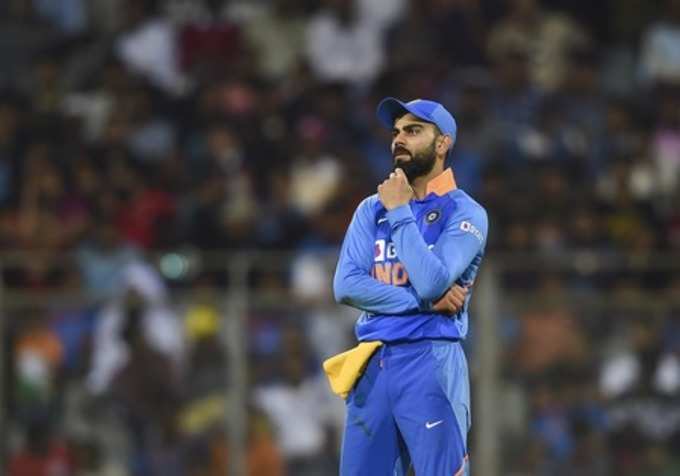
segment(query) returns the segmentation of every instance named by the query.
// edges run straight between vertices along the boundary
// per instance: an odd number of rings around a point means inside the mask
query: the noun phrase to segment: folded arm
[[[420,309],[420,303],[415,293],[404,287],[395,286],[382,283],[371,276],[371,268],[374,262],[375,232],[375,215],[373,208],[376,202],[374,197],[369,197],[362,202],[357,209],[346,234],[341,250],[334,278],[334,293],[336,301],[371,313],[390,314],[406,314]]]
[[[442,296],[461,276],[479,252],[484,246],[488,225],[486,213],[482,208],[475,208],[453,215],[442,232],[433,249],[429,249],[416,223],[415,218],[408,204],[389,210],[387,216],[392,228],[392,239],[398,256],[409,275],[409,279],[421,302],[432,302]]]

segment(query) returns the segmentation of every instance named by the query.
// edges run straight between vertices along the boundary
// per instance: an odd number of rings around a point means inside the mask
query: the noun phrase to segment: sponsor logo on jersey
[[[460,229],[465,232],[470,233],[476,237],[480,242],[484,242],[484,238],[481,232],[471,223],[467,221],[462,221],[460,225]]]
[[[402,263],[388,260],[397,260],[396,248],[393,242],[389,242],[384,239],[375,240],[374,253],[374,259],[375,263],[371,272],[372,277],[385,284],[400,286],[408,284],[408,275]]]
[[[403,286],[409,284],[409,279],[408,274],[402,263],[398,262],[385,262],[381,263],[375,263],[371,273],[372,277],[385,284],[399,286]]]
[[[397,257],[396,249],[393,242],[388,242],[384,239],[380,239],[375,241],[374,254],[374,261],[379,262],[392,259],[396,259]]]
[[[378,262],[379,261],[384,261],[385,257],[385,240],[378,240],[375,242],[374,251],[374,261]]]

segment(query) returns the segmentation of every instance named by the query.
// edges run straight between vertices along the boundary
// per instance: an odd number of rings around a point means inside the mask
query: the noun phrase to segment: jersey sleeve
[[[479,253],[484,249],[488,227],[488,219],[485,211],[481,206],[468,207],[456,212],[451,216],[439,238],[432,249],[429,248],[418,228],[413,212],[407,204],[387,212],[387,216],[392,228],[392,238],[399,258],[408,273],[410,282],[421,301],[433,302],[443,295],[465,271]]]
[[[366,199],[358,207],[349,226],[342,245],[333,283],[336,301],[372,313],[389,314],[398,315],[420,310],[420,304],[416,294],[407,288],[385,284],[377,280],[369,274],[374,261],[375,233],[375,217],[373,211],[375,200],[374,196]]]

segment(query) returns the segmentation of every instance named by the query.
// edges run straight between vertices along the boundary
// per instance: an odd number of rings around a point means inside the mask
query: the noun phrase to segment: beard
[[[399,159],[394,160],[394,169],[401,168],[411,184],[415,179],[429,174],[432,170],[436,162],[435,145],[434,140],[431,145],[425,149],[412,154],[404,149],[403,148],[395,149],[395,154],[400,153],[408,153],[411,158],[407,161]]]

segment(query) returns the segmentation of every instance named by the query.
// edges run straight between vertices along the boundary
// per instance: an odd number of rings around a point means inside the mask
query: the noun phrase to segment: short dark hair
[[[430,124],[435,127],[435,132],[439,135],[443,135],[442,131],[440,129],[437,125],[433,123],[420,118],[417,118],[419,121],[425,123]],[[403,117],[410,112],[407,111],[402,111],[404,112],[395,116],[394,120],[395,124],[397,120]]]

